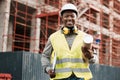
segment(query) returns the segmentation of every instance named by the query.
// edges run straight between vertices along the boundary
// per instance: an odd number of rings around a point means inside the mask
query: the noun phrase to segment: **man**
[[[60,14],[62,22],[62,26],[61,26],[60,30],[57,31],[51,35],[50,36],[46,45],[43,51],[41,60],[44,70],[52,79],[53,80],[88,80],[92,78],[92,75],[89,69],[89,63],[94,63],[96,58],[92,51],[90,47],[88,48],[84,45],[83,40],[84,42],[84,38],[87,34],[79,30],[78,29],[75,24],[76,24],[76,21],[78,14],[77,8],[72,4],[68,3],[69,4],[65,4],[61,9]]]

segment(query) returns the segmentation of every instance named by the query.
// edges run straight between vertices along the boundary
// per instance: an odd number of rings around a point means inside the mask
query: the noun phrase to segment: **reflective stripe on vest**
[[[90,72],[89,69],[85,68],[86,69],[76,68],[63,68],[61,69],[57,69],[55,70],[57,74],[58,73],[69,72],[75,71],[73,72],[82,72],[80,73],[86,72]]]
[[[81,49],[82,44],[83,46],[83,36],[84,36],[83,32],[78,31],[80,32],[78,34],[75,38],[72,45],[71,49],[69,49],[69,47],[65,38],[64,34],[61,33],[61,31],[58,31],[56,32],[50,36],[50,40],[53,47],[54,52],[57,54],[56,68],[55,69],[56,75],[55,79],[59,79],[68,77],[73,73],[78,77],[83,77],[87,79],[92,78],[92,75],[89,69],[89,65],[86,61],[86,64],[83,60],[83,55]]]
[[[77,62],[84,63],[82,59],[78,58],[70,59],[72,58],[63,58],[65,59],[58,60],[57,59],[56,64],[60,64],[68,62],[77,63]]]

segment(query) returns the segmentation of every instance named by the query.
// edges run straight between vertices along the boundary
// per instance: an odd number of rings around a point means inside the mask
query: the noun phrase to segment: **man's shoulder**
[[[56,36],[61,33],[61,30],[57,30],[59,31],[56,31],[49,36],[51,37]]]
[[[54,32],[50,35],[55,35],[61,33],[61,30],[58,30]]]
[[[92,36],[92,35],[84,32],[80,30],[78,32],[79,35],[88,36]]]
[[[86,33],[80,30],[78,30],[78,34],[81,35],[81,34],[83,35],[87,34]]]

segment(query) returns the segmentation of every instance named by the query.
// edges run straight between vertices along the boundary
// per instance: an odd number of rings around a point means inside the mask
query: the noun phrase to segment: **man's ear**
[[[61,19],[63,19],[63,16],[60,16]]]
[[[59,17],[62,19],[60,19],[63,23],[63,16]]]

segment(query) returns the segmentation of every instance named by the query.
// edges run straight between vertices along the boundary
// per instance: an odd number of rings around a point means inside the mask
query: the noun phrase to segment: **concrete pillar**
[[[12,47],[13,39],[12,35],[13,33],[13,24],[11,20],[9,23],[8,32],[9,38],[8,36],[7,45],[7,51],[12,51]]]
[[[113,18],[112,13],[109,14],[110,18],[109,16],[109,21],[110,25],[109,23],[110,27],[110,56],[109,65],[112,66],[112,41],[113,35],[112,37],[113,27]],[[110,10],[112,10],[113,4],[113,0],[111,0],[109,6],[110,4]]]
[[[100,19],[100,13],[96,13],[97,17],[96,16],[97,24],[98,25],[100,25],[101,24]]]
[[[96,13],[97,17],[96,16],[97,24],[98,25],[100,26],[101,22],[100,21],[100,13]],[[97,62],[99,65],[99,58],[100,54],[99,53],[99,49],[95,50],[97,51],[98,62]],[[101,35],[101,32],[101,30],[96,31],[99,32],[100,32],[100,34],[100,35],[99,34],[100,38],[102,36],[100,36]],[[99,46],[100,46],[100,44],[96,44]],[[100,27],[99,29],[101,29]]]
[[[0,45],[0,51],[4,52],[5,50],[6,52],[7,46],[8,32],[8,25],[9,21],[10,9],[10,4],[11,0],[4,0],[0,1],[0,43],[1,47]]]
[[[39,53],[39,49],[40,35],[40,23],[41,25],[40,21],[41,22],[40,18],[37,18],[33,17],[32,22],[31,33],[31,37],[30,48],[30,52],[37,53]],[[36,16],[36,13],[33,15]]]

